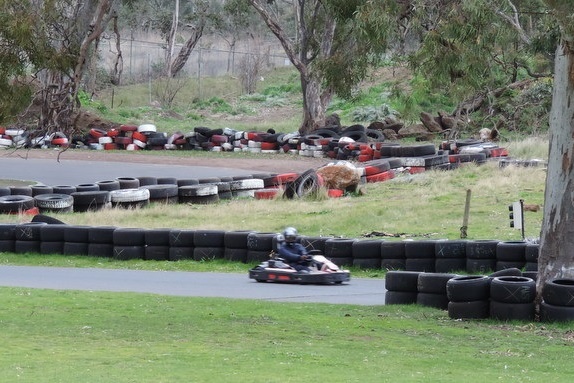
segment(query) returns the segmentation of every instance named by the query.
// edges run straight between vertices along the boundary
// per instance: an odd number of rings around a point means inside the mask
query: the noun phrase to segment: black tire
[[[117,180],[103,180],[105,181],[100,181],[96,182],[100,190],[107,191],[121,190],[120,189],[120,182]]]
[[[439,294],[446,295],[446,286],[448,281],[453,278],[459,275],[448,273],[420,273],[418,277],[417,284],[417,291],[420,293],[424,293]]]
[[[477,301],[458,302],[450,301],[447,308],[450,319],[485,319],[489,318],[490,314],[490,304],[489,300],[481,300]]]
[[[248,248],[246,255],[246,263],[259,263],[264,261],[268,261],[270,258],[270,251],[265,251],[249,250]]]
[[[87,184],[80,184],[76,185],[76,192],[80,192],[78,193],[85,192],[91,192],[100,191],[99,185],[94,183],[89,183]]]
[[[466,258],[437,258],[435,261],[435,272],[440,273],[464,273],[466,270]]]
[[[370,269],[377,270],[381,269],[381,259],[379,258],[353,258],[353,262],[352,266],[362,269]]]
[[[113,231],[113,243],[115,246],[128,247],[143,247],[145,244],[145,230],[140,228],[118,228]],[[135,250],[129,250],[126,252],[135,252]]]
[[[496,270],[496,259],[473,259],[467,258],[466,265],[466,271],[471,274],[486,274],[491,273]]]
[[[468,259],[479,259],[496,260],[496,252],[499,241],[493,240],[473,240],[467,242],[466,251],[466,255]]]
[[[224,247],[195,247],[193,253],[193,259],[196,261],[209,261],[217,259],[223,259],[224,255]]]
[[[0,224],[0,240],[14,240],[15,238],[15,230],[17,225],[15,224]]]
[[[431,307],[443,310],[447,310],[449,302],[445,294],[421,293],[419,292],[417,295],[417,304],[428,307]]]
[[[249,234],[253,231],[227,231],[224,235],[224,248],[241,249],[247,249],[247,243]]]
[[[15,242],[14,240],[0,239],[0,252],[14,253]]]
[[[185,186],[187,186],[198,185],[199,183],[198,179],[178,179],[177,182],[178,187]]]
[[[418,259],[422,259],[426,258],[435,260],[435,249],[437,241],[433,240],[418,240],[416,241],[405,241],[405,256],[407,259],[411,258]]]
[[[246,263],[247,261],[247,254],[248,250],[244,248],[228,248],[226,247],[224,251],[224,259],[225,259],[229,261]]]
[[[145,231],[145,244],[148,246],[165,246],[169,247],[170,243],[170,239],[171,229],[149,229]]]
[[[532,279],[520,276],[521,277],[511,276],[504,277],[498,277],[492,278],[490,288],[490,299],[502,303],[528,303],[534,301],[536,294],[536,282]]]
[[[0,213],[8,213],[10,214],[17,213],[28,210],[34,208],[35,204],[33,196],[21,195],[10,195],[8,196],[0,196]]]
[[[172,261],[177,261],[189,259],[193,259],[193,254],[194,248],[192,247],[188,247],[183,246],[179,247],[170,247],[169,250],[169,260]]]
[[[526,242],[520,241],[502,241],[497,244],[496,257],[498,261],[513,262],[525,262],[525,254]]]
[[[64,242],[78,242],[89,243],[89,232],[92,228],[88,226],[66,225],[64,232]]]
[[[31,222],[29,223],[25,223],[15,226],[15,233],[14,238],[18,241],[41,241],[40,231],[42,226],[47,224],[43,222]]]
[[[466,247],[468,241],[464,240],[438,240],[435,244],[435,256],[437,259],[448,258],[459,258],[466,259]]]
[[[406,269],[406,260],[404,259],[381,259],[381,269],[389,271],[407,270]]]
[[[156,185],[158,184],[157,179],[156,177],[150,176],[143,176],[139,177],[135,177],[137,178],[139,182],[139,186],[141,187],[143,186]]]
[[[57,225],[57,224],[49,225],[42,225],[40,229],[40,240],[43,242],[64,242],[64,237],[65,229],[68,225],[62,224]]]
[[[556,278],[545,282],[542,289],[542,299],[548,304],[556,306],[561,306],[574,307],[574,279],[566,278]]]
[[[157,183],[160,184],[178,185],[178,181],[176,177],[158,177],[157,179]]]
[[[144,188],[149,190],[150,196],[150,200],[166,200],[170,198],[178,196],[178,186],[173,184],[156,184],[152,185],[139,186],[140,188]]]
[[[82,256],[88,255],[88,243],[86,242],[64,242],[63,250],[63,254],[65,255],[69,255]]]
[[[194,243],[195,230],[189,230],[171,229],[169,237],[169,245],[172,247],[181,247],[192,248],[195,246]]]
[[[463,276],[455,277],[449,280],[446,285],[446,290],[449,301],[458,302],[479,301],[488,300],[490,296],[490,288],[491,278],[484,276],[474,275],[476,276]]]
[[[45,194],[52,194],[53,192],[53,188],[52,186],[42,185],[33,185],[32,187],[31,185],[32,192],[32,196],[34,197]]]
[[[146,260],[165,261],[169,260],[170,247],[165,245],[149,245],[145,247],[145,252],[144,259]]]
[[[385,287],[387,291],[398,291],[418,293],[418,278],[421,272],[405,271],[390,271],[386,273],[385,280]]]
[[[325,244],[327,240],[333,238],[331,237],[306,236],[301,236],[300,238],[300,242],[308,251],[315,250],[320,251],[323,255],[325,252]]]
[[[416,304],[417,300],[417,292],[391,291],[387,291],[385,294],[385,305],[398,305],[396,304],[403,305]]]
[[[422,258],[418,259],[414,258],[407,258],[405,261],[406,270],[410,271],[427,272],[432,273],[430,272],[435,272],[435,258]]]
[[[543,322],[565,322],[574,321],[574,307],[570,306],[563,306],[553,305],[546,302],[542,301],[540,305],[540,320]]]
[[[62,241],[42,241],[40,244],[40,254],[48,255],[57,254],[59,255],[64,254],[64,242]]]
[[[77,191],[75,186],[71,185],[55,185],[57,186],[53,186],[53,193],[56,194],[65,194],[70,195],[75,192]]]
[[[224,239],[225,231],[221,230],[196,230],[194,234],[194,247],[203,247],[224,248]]]
[[[40,252],[40,248],[41,242],[37,240],[33,241],[25,240],[15,240],[14,243],[14,253],[18,254],[31,253],[38,253]]]
[[[110,243],[88,243],[88,256],[97,257],[108,258],[112,258],[114,255],[114,245]]]
[[[373,239],[375,240],[365,240],[357,241],[353,242],[352,247],[352,255],[354,259],[377,259],[381,260],[381,240]]]
[[[87,206],[92,206],[101,205],[110,202],[110,192],[97,190],[98,191],[77,191],[71,194],[74,200],[74,210],[78,205]]]
[[[277,233],[263,233],[253,232],[248,234],[247,239],[247,249],[257,251],[265,251],[269,253],[273,248],[273,240],[277,235]]]
[[[64,222],[55,218],[42,214],[37,214],[32,218],[31,222],[39,223],[54,224],[65,224]]]
[[[535,306],[534,302],[530,303],[508,303],[491,300],[490,303],[490,317],[494,319],[505,321],[533,321],[535,317]]]
[[[352,261],[352,249],[355,239],[335,238],[329,238],[325,243],[325,256],[328,258],[351,258]]]
[[[536,263],[538,262],[539,252],[539,244],[527,244],[525,248],[525,262]]]
[[[117,227],[113,226],[96,226],[90,228],[88,235],[88,242],[91,243],[105,244],[109,245],[113,244],[113,233]]]
[[[33,196],[32,187],[27,185],[22,185],[24,186],[9,186],[10,194],[10,195],[15,196],[27,196],[31,197]]]
[[[140,183],[139,179],[132,177],[120,177],[116,178],[120,185],[120,189],[136,189],[140,187]]]
[[[139,259],[143,260],[145,256],[145,246],[122,246],[114,245],[113,250],[113,258],[117,260],[130,260]]]
[[[383,260],[388,259],[405,259],[405,241],[381,241],[381,257]]]

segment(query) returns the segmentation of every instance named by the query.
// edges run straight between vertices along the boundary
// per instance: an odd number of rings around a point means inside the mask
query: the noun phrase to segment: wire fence
[[[181,72],[190,77],[212,77],[224,75],[237,75],[240,70],[242,61],[251,56],[256,56],[263,59],[264,65],[268,68],[282,67],[291,65],[285,53],[277,43],[267,42],[263,43],[246,43],[238,44],[236,49],[231,49],[221,44],[197,45],[192,52]],[[165,66],[166,43],[131,39],[123,39],[121,43],[123,62],[123,71],[122,82],[132,83],[146,80],[158,75]],[[108,45],[101,46],[102,64],[105,70],[111,70],[116,56],[115,44],[110,40]],[[176,55],[183,45],[176,45],[174,51]]]

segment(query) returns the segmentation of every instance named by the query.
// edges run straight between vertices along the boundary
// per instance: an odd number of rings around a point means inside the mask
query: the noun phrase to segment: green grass
[[[574,368],[570,362],[572,339],[569,327],[550,324],[500,323],[492,321],[451,321],[443,311],[415,306],[365,306],[289,303],[203,298],[168,297],[145,294],[101,293],[0,288],[0,298],[3,303],[0,318],[3,330],[0,336],[4,349],[0,367],[0,380],[8,382],[224,382],[290,382],[313,381],[349,382],[524,382],[537,381],[560,382],[570,381]]]

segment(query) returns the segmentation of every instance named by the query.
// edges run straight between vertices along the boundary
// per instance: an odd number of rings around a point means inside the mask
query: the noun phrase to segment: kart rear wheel
[[[256,282],[261,283],[265,283],[268,281],[264,279],[256,279]]]

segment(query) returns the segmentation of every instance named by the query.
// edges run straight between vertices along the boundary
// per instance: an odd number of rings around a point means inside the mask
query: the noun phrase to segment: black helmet
[[[283,235],[284,237],[286,242],[291,243],[296,242],[298,235],[298,233],[296,229],[292,227],[288,227],[284,230]]]

